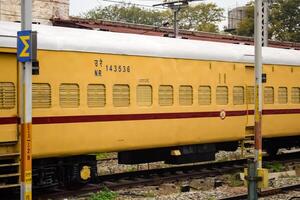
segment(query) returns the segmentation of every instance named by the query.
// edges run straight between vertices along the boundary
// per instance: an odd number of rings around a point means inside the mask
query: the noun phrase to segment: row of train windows
[[[68,108],[75,108],[80,106],[80,90],[78,84],[64,84],[59,85],[59,102],[61,107]],[[33,108],[51,108],[51,86],[46,83],[34,83],[32,86],[32,104]],[[104,107],[106,103],[106,87],[102,84],[89,84],[87,87],[87,103],[88,107]],[[14,108],[16,99],[15,96],[15,84],[8,82],[0,82],[0,109],[7,109]],[[246,86],[246,96],[244,86],[233,86],[233,105],[239,105],[248,104],[254,104],[254,86]],[[113,86],[113,105],[116,107],[126,107],[130,105],[130,87],[126,84],[117,84]],[[153,90],[151,85],[137,85],[136,94],[136,102],[138,106],[151,106],[153,103]],[[174,102],[174,88],[170,85],[160,85],[158,92],[158,102],[160,106],[171,106]],[[179,105],[193,105],[194,101],[193,92],[193,87],[189,85],[181,85],[179,88]],[[210,86],[198,86],[198,105],[210,105],[212,102],[212,90]],[[216,86],[216,105],[226,105],[229,103],[228,86]],[[274,87],[264,87],[264,104],[274,104]],[[278,87],[278,104],[288,104],[288,87]],[[293,87],[291,90],[291,103],[300,103],[300,87]]]

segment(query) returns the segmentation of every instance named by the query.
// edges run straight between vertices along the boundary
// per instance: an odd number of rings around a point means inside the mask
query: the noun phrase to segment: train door
[[[18,111],[17,104],[17,90],[18,86],[17,77],[18,75],[17,70],[17,66],[16,55],[11,53],[0,53],[0,143],[9,143],[18,141],[17,122]]]
[[[245,66],[245,79],[246,97],[246,105],[247,117],[246,128],[247,126],[249,130],[250,129],[254,126],[254,115],[253,117],[254,109],[254,67],[253,65],[251,66]]]
[[[246,93],[245,91],[246,113],[245,136],[243,141],[242,142],[242,153],[241,151],[242,156],[247,156],[247,152],[251,152],[254,148],[254,117],[253,113],[254,109],[254,66],[248,65],[250,66],[245,66],[245,78],[244,76],[245,83]]]

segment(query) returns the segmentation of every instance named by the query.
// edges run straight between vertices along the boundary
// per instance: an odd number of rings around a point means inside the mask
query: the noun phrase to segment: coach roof
[[[138,35],[134,34],[116,33],[100,31],[69,28],[40,25],[33,25],[33,30],[38,31],[38,49],[62,51],[95,52],[112,54],[129,55],[146,56],[170,58],[177,58],[203,60],[226,61],[248,63],[254,63],[254,46],[212,42],[189,40],[152,36]],[[296,50],[265,47],[263,49],[263,64],[292,65],[300,66],[300,51]],[[0,22],[0,47],[16,47],[16,34],[20,27],[20,23],[4,22]]]

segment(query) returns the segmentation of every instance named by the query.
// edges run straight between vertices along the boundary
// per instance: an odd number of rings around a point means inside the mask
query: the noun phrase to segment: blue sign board
[[[30,30],[27,30],[23,31],[19,31],[17,34],[17,57],[19,62],[30,62],[32,57],[31,46],[31,32]]]

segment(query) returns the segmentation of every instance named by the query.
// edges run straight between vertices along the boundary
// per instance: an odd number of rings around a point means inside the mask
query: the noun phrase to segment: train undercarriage
[[[35,159],[33,162],[33,185],[34,189],[38,189],[59,186],[69,187],[80,186],[93,181],[97,179],[97,164],[96,155],[79,155],[81,156],[76,156],[61,158],[55,158]],[[215,153],[221,150],[230,151],[235,151],[238,147],[238,141],[232,142],[210,144],[192,145],[164,148],[118,152],[118,160],[119,164],[137,164],[161,161],[163,161],[168,164],[180,164],[215,160]],[[266,139],[263,140],[263,145],[268,153],[272,155],[275,155],[279,148],[288,148],[298,146],[300,146],[300,139],[299,135],[294,137],[290,137]]]

